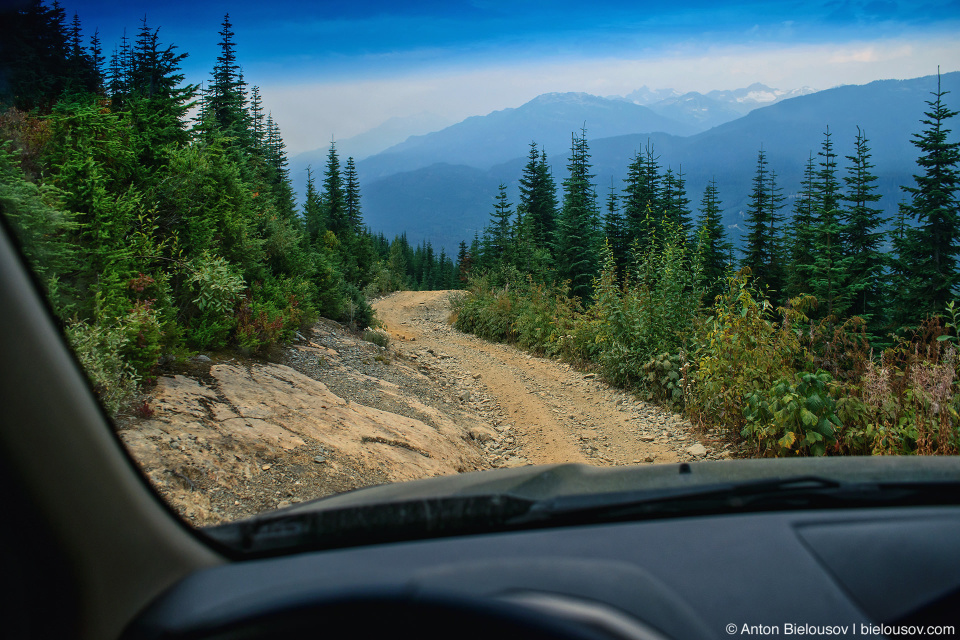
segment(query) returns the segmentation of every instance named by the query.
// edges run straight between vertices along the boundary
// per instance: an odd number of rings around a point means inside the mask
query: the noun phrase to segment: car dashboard
[[[856,636],[947,635],[960,610],[960,546],[956,545],[960,507],[772,512],[566,527],[353,547],[237,562],[195,573],[168,590],[131,624],[124,638],[264,638],[337,629],[358,637],[418,636],[422,638],[474,637],[627,638],[711,638],[751,636]]]

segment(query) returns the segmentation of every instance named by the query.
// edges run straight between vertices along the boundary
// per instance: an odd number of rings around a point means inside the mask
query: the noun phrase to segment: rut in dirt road
[[[723,442],[699,438],[687,420],[660,407],[642,402],[596,379],[596,375],[580,373],[564,363],[532,356],[507,345],[491,343],[455,330],[448,323],[451,296],[462,292],[399,292],[378,301],[374,305],[398,355],[416,361],[421,370],[443,386],[454,388],[460,401],[484,415],[496,430],[484,443],[495,467],[573,462],[601,465],[661,463],[730,457]]]

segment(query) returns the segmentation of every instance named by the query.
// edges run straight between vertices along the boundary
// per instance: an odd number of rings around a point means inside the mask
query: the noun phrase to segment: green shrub
[[[66,326],[66,334],[80,363],[84,369],[100,402],[111,416],[116,416],[135,396],[140,380],[135,369],[126,359],[123,352],[129,341],[127,329],[120,325],[92,325],[85,322],[74,322]]]
[[[388,348],[390,341],[389,335],[384,332],[379,330],[368,329],[363,332],[362,336],[363,340],[373,343],[383,348]]]
[[[789,378],[803,361],[804,351],[799,341],[800,325],[808,320],[800,311],[802,300],[782,311],[782,322],[773,323],[771,306],[762,293],[755,292],[749,285],[749,270],[745,270],[728,279],[728,290],[717,302],[713,314],[700,329],[706,333],[699,354],[696,373],[691,378],[690,392],[691,410],[701,420],[719,424],[739,434],[744,424],[744,399],[752,393],[772,388],[776,381]]]
[[[643,367],[645,386],[647,390],[646,400],[661,402],[674,406],[682,405],[684,395],[683,390],[683,371],[684,357],[680,354],[663,353],[649,360]]]
[[[836,413],[836,403],[830,392],[829,385],[833,381],[829,373],[819,371],[815,373],[797,373],[793,377],[777,381],[771,389],[753,392],[747,396],[743,412],[746,423],[740,435],[754,442],[762,453],[777,455],[825,455],[828,444],[836,442],[836,432],[842,425]]]

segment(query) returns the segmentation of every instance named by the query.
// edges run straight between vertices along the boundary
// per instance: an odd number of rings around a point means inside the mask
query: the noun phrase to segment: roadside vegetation
[[[545,157],[534,145],[521,179],[520,200],[514,211],[501,187],[486,233],[475,240],[462,264],[470,265],[468,293],[457,301],[453,315],[457,328],[596,370],[607,381],[684,412],[695,424],[721,428],[731,437],[745,441],[756,456],[910,454],[957,454],[960,443],[956,297],[960,281],[956,260],[960,247],[960,217],[957,195],[960,144],[948,141],[948,121],[958,113],[948,109],[938,88],[924,113],[922,132],[914,135],[918,169],[894,220],[884,220],[877,203],[868,139],[857,130],[855,155],[847,157],[842,176],[828,129],[818,154],[807,161],[804,180],[788,216],[782,189],[760,149],[739,260],[720,222],[716,182],[706,187],[695,223],[681,173],[660,167],[651,147],[636,155],[622,189],[611,185],[602,212],[591,176],[586,131],[572,135],[571,159],[559,203]]]
[[[159,31],[143,19],[135,38],[122,37],[108,60],[97,32],[84,44],[78,16],[69,23],[61,5],[35,2],[2,16],[0,68],[11,71],[0,85],[0,211],[17,238],[107,409],[113,414],[128,407],[139,386],[153,378],[161,361],[185,357],[198,351],[235,350],[252,355],[289,340],[321,314],[360,330],[377,325],[367,298],[401,288],[446,288],[459,281],[457,268],[450,256],[436,255],[428,242],[413,248],[402,235],[391,242],[363,225],[360,186],[352,157],[342,165],[333,143],[321,174],[310,173],[304,205],[298,208],[288,175],[285,143],[256,86],[250,86],[241,71],[229,15],[223,19],[217,58],[205,88],[185,83],[179,67],[187,55],[160,40]]]

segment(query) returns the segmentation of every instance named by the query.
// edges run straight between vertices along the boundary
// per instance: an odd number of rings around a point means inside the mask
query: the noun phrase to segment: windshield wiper
[[[561,526],[574,526],[636,520],[769,511],[960,504],[960,483],[954,482],[843,482],[815,476],[800,476],[788,478],[659,489],[565,495],[536,500],[502,493],[395,501],[335,509],[298,509],[267,514],[203,530],[229,550],[242,553],[245,557],[432,538]]]
[[[634,492],[621,492],[608,494],[561,496],[539,501],[528,511],[509,522],[514,526],[524,525],[529,526],[547,522],[555,526],[669,517],[803,509],[854,508],[960,504],[960,482],[898,482],[888,483],[866,482],[843,482],[815,476],[799,476],[790,478],[718,484],[666,489],[638,494]]]

